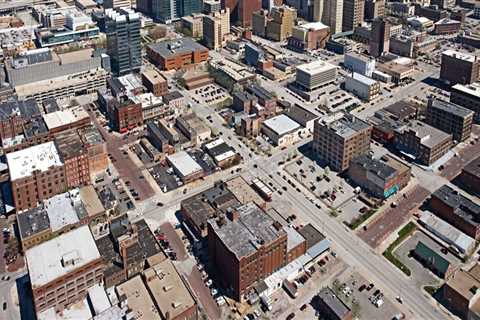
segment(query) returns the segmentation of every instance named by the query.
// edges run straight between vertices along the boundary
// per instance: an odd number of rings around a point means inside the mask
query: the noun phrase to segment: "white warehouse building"
[[[375,70],[375,59],[365,55],[362,55],[350,52],[344,55],[344,64],[345,68],[353,72],[361,74],[365,76],[372,77],[372,75]]]
[[[380,86],[379,82],[367,77],[362,75],[358,73],[353,73],[351,76],[347,77],[345,83],[345,90],[354,94],[359,98],[364,100],[369,101],[377,97],[380,93]]]

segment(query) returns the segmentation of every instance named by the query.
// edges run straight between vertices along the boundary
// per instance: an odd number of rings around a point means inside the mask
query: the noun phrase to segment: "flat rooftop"
[[[138,275],[116,286],[117,295],[119,296],[120,300],[122,300],[122,298],[126,298],[127,303],[128,307],[132,310],[133,315],[133,319],[142,320],[160,320],[162,319],[159,312],[150,296],[150,295],[141,277]]]
[[[302,237],[306,239],[307,243],[307,249],[311,248],[325,239],[325,236],[311,224],[309,223],[298,230],[298,231]]]
[[[265,201],[240,175],[236,177],[231,179],[225,182],[228,188],[239,201],[243,204],[250,202],[253,202],[260,207],[262,207],[265,205]]]
[[[82,226],[80,227],[27,250],[25,254],[32,288],[38,288],[82,267],[91,262],[101,258],[93,237],[88,226]]]
[[[371,127],[368,123],[354,116],[347,114],[339,113],[331,116],[327,118],[323,118],[318,120],[321,124],[326,126],[333,131],[338,135],[344,138],[348,138],[356,134],[361,131],[365,130]]]
[[[142,74],[147,80],[153,84],[164,83],[162,82],[167,82],[167,81],[159,72],[152,68],[146,68],[142,73]]]
[[[212,226],[213,230],[228,250],[232,252],[239,260],[243,257],[248,256],[257,251],[262,245],[266,245],[285,235],[286,237],[286,232],[280,227],[278,228],[273,225],[275,221],[256,205],[251,202],[234,209],[238,212],[239,217],[234,222],[225,217],[223,224],[219,225],[215,219],[211,219],[207,222]]]
[[[49,218],[52,231],[55,232],[60,230],[67,226],[75,224],[87,215],[80,198],[79,190],[78,188],[71,191],[56,195],[44,201],[44,206]]]
[[[369,176],[369,173],[374,175],[384,180],[393,178],[396,174],[396,170],[384,162],[379,159],[376,159],[368,155],[361,155],[352,159],[352,163],[356,164],[364,168],[368,172],[366,176]]]
[[[373,85],[377,83],[378,82],[374,80],[359,73],[354,72],[351,77],[352,78],[364,84],[369,86]]]
[[[452,89],[456,90],[463,93],[480,98],[480,82],[476,82],[476,83],[469,84],[467,85],[457,84],[452,87]]]
[[[297,66],[297,72],[300,71],[305,73],[311,75],[317,74],[328,70],[334,69],[338,68],[337,67],[327,62],[321,60],[317,60],[315,61]]]
[[[428,106],[433,108],[438,109],[450,114],[464,118],[469,116],[473,116],[474,112],[474,111],[471,110],[453,103],[437,99],[432,99],[431,101],[430,99]]]
[[[163,319],[173,319],[179,316],[184,312],[196,305],[195,301],[170,260],[166,260],[144,271],[145,282],[150,292],[158,307]]]
[[[320,22],[309,22],[311,23],[306,23],[298,25],[295,27],[302,28],[308,30],[312,29],[315,30],[319,30],[327,28],[329,28],[328,26]]]
[[[20,236],[22,240],[34,235],[50,229],[50,222],[47,213],[42,206],[20,213],[17,213],[16,217],[17,219],[17,225],[19,230]]]
[[[412,116],[416,115],[417,109],[410,104],[409,102],[402,100],[394,103],[388,106],[381,110],[388,112],[391,116],[392,115],[394,120],[402,120]]]
[[[89,118],[87,111],[81,106],[76,106],[74,107],[49,113],[43,115],[43,119],[49,131],[50,130],[60,127],[69,125],[79,121],[81,121]]]
[[[198,51],[208,51],[208,49],[202,45],[198,43],[191,38],[186,37],[180,39],[168,40],[155,43],[148,46],[149,48],[159,54],[162,58],[167,59],[178,55],[189,54]]]
[[[463,169],[466,173],[468,173],[473,176],[478,177],[480,177],[480,157],[477,157],[477,158],[468,163]]]
[[[432,195],[441,201],[447,206],[453,209],[454,214],[459,216],[462,219],[466,221],[470,224],[477,226],[480,224],[480,205],[465,196],[458,191],[454,189],[447,185],[443,185],[443,186],[436,190]]]
[[[296,122],[287,116],[282,114],[277,116],[276,116],[264,121],[263,124],[265,126],[280,136],[291,133],[299,129],[300,125]]]
[[[10,178],[12,181],[31,176],[33,172],[37,171],[44,172],[53,167],[63,166],[63,162],[60,158],[59,154],[54,142],[50,141],[45,143],[34,146],[18,151],[6,154],[6,157],[9,168]]]
[[[451,139],[451,134],[446,133],[434,127],[422,122],[417,120],[413,120],[407,125],[401,127],[396,130],[405,132],[407,130],[414,132],[416,136],[420,139],[421,144],[430,148],[432,148],[443,142],[450,137]]]
[[[442,55],[449,56],[457,59],[466,61],[470,62],[474,62],[476,59],[477,58],[473,55],[449,49],[451,50],[442,51]]]
[[[203,170],[201,166],[185,151],[181,151],[171,155],[167,155],[167,159],[172,166],[184,177],[191,175]]]

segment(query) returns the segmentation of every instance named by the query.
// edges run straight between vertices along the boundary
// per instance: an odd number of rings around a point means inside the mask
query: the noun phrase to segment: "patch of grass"
[[[409,268],[405,265],[395,256],[393,252],[397,246],[407,238],[411,234],[415,231],[416,225],[412,222],[410,222],[402,228],[398,233],[397,239],[383,252],[383,256],[403,272],[408,276],[410,276],[411,272]]]
[[[375,209],[371,209],[352,220],[350,223],[346,223],[346,224],[351,230],[355,230],[357,228],[364,222],[370,218],[376,211]]]
[[[423,288],[428,294],[432,296],[436,293],[439,288],[438,286],[424,286],[424,288]]]

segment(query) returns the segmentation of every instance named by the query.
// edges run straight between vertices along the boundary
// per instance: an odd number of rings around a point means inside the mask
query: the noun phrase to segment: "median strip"
[[[416,225],[412,222],[410,222],[402,228],[398,233],[397,239],[383,252],[383,256],[403,272],[408,276],[410,276],[411,272],[409,268],[398,259],[393,252],[395,249],[397,247],[409,236],[416,230]]]

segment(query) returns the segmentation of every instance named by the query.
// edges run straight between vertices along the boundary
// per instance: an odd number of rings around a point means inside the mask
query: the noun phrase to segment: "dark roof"
[[[460,117],[464,118],[466,117],[473,116],[474,112],[474,111],[471,110],[453,103],[437,99],[430,99],[428,103],[428,106],[427,111],[428,113],[428,109],[433,108],[441,110],[444,112]]]
[[[234,92],[233,97],[242,101],[242,102],[246,102],[251,100],[256,99],[255,96],[247,92],[241,91],[236,91],[238,92]]]
[[[325,236],[319,231],[311,224],[309,223],[298,230],[299,233],[306,239],[307,249],[308,249],[325,239]]]
[[[35,116],[41,115],[40,109],[36,101],[32,99],[22,101],[11,101],[5,102],[0,104],[0,120],[6,120],[14,115],[20,116],[25,119],[29,119]]]
[[[29,122],[24,125],[24,132],[23,132],[26,138],[31,138],[35,137],[39,135],[46,134],[48,133],[48,129],[44,120],[42,117],[33,117],[35,118],[31,118]]]
[[[396,102],[384,108],[383,110],[387,112],[392,116],[393,116],[392,119],[397,120],[403,121],[405,119],[415,115],[417,110],[413,105],[406,101],[402,100],[397,102]]]
[[[153,234],[146,223],[144,219],[134,223],[138,229],[138,238],[140,247],[143,253],[145,258],[148,258],[160,252],[161,249]]]
[[[309,111],[303,107],[297,104],[294,104],[294,105],[290,107],[286,113],[287,116],[302,125],[305,126],[306,123],[315,119],[319,117],[315,114]]]
[[[382,161],[374,158],[368,155],[361,155],[356,157],[351,160],[351,164],[355,164],[363,168],[369,172],[379,177],[384,180],[390,179],[396,174],[396,170]]]
[[[167,103],[174,100],[178,99],[183,98],[183,95],[178,91],[173,91],[169,92],[163,96],[164,101]]]
[[[271,94],[272,93],[268,91],[262,87],[261,87],[257,85],[250,85],[246,87],[246,89],[249,93],[253,94],[260,99],[266,100],[270,100],[275,98],[275,96]]]
[[[417,257],[425,263],[431,268],[439,272],[444,275],[448,270],[450,266],[450,262],[448,261],[421,241],[419,241],[416,246],[414,252]]]
[[[478,177],[480,177],[480,157],[477,157],[477,158],[468,163],[463,169],[464,172],[468,173],[473,176]]]
[[[224,142],[214,147],[207,150],[208,154],[213,157],[223,154],[229,151],[233,151],[233,148],[226,143]]]
[[[46,210],[44,210],[43,206],[41,206],[22,213],[17,213],[17,220],[18,228],[20,235],[21,239],[27,238],[33,235],[49,229],[50,227],[50,222]]]
[[[447,185],[444,185],[435,191],[432,195],[441,201],[447,206],[453,209],[454,214],[458,215],[462,219],[466,221],[470,224],[477,226],[480,224],[480,205],[474,202],[458,192]]]
[[[155,43],[148,45],[149,49],[153,51],[159,55],[164,58],[169,58],[181,54],[189,53],[197,51],[208,51],[208,49],[202,45],[198,43],[191,38],[185,37],[187,38],[176,39],[163,41]]]
[[[351,312],[349,308],[337,297],[333,290],[328,287],[325,287],[319,292],[318,297],[323,301],[324,305],[328,306],[331,312],[335,314],[337,319],[345,319],[347,315]]]

